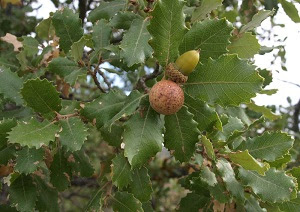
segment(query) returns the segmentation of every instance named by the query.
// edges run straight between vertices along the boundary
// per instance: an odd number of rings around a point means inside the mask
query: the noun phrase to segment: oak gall
[[[184,101],[184,93],[181,87],[174,82],[169,80],[162,80],[154,85],[151,89],[149,95],[150,104],[153,109],[157,112],[161,114],[167,115],[171,115],[175,113],[180,110],[183,105]]]

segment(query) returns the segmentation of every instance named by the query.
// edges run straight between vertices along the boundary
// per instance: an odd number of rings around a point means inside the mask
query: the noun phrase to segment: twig
[[[73,117],[75,117],[79,115],[77,112],[72,114],[62,115],[57,112],[55,112],[56,114],[56,118],[57,120],[66,119]]]
[[[104,72],[103,73],[100,69],[96,70],[98,71],[99,75],[101,75],[104,81],[107,85],[109,90],[111,89],[111,84],[108,79],[105,75]]]
[[[78,4],[79,10],[79,17],[82,21],[82,25],[84,24],[84,20],[86,16],[87,8],[87,0],[79,0]]]
[[[94,71],[89,70],[89,72],[91,75],[96,85],[101,92],[106,93],[104,89],[101,87],[100,83],[97,78],[97,74],[99,69],[99,67],[102,61],[100,56],[97,66],[94,68]]]
[[[295,132],[299,132],[299,122],[300,106],[300,99],[297,104],[296,103],[294,110],[295,108],[294,112],[293,117],[293,129]]]
[[[277,79],[277,80],[287,83],[294,85],[298,87],[300,87],[300,84],[299,84],[292,82],[279,79]]]
[[[151,74],[147,75],[145,75],[140,78],[139,79],[135,87],[134,88],[136,89],[143,88],[147,94],[149,91],[149,89],[146,84],[146,81],[153,79],[160,75],[163,72],[159,70],[159,66],[160,67],[158,62],[157,61],[156,66],[154,70]]]

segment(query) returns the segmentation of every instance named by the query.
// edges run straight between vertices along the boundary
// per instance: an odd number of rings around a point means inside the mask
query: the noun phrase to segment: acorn
[[[167,115],[171,115],[176,113],[176,112],[180,110],[183,105],[184,101],[184,93],[181,87],[174,82],[169,80],[161,80],[161,81],[155,84],[151,89],[149,93],[149,99],[151,107],[157,112],[161,114]]]
[[[177,68],[180,72],[186,76],[188,75],[194,70],[198,63],[200,58],[200,51],[198,50],[192,50],[186,52],[177,58],[176,62],[175,63]]]

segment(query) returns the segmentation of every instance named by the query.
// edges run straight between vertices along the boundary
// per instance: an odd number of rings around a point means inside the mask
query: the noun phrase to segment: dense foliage
[[[275,59],[280,56],[284,70],[285,52],[283,46],[261,47],[258,38],[264,39],[266,34],[256,35],[255,30],[265,18],[276,16],[279,6],[295,22],[300,22],[295,4],[300,1],[274,0],[257,1],[253,0],[236,1],[232,0],[135,0],[81,1],[76,5],[71,1],[64,2],[52,1],[59,9],[43,21],[27,15],[33,1],[1,0],[0,17],[0,189],[0,211],[101,211],[107,209],[118,211],[213,211],[300,211],[300,200],[297,181],[300,177],[299,156],[299,103],[297,107],[277,108],[258,106],[251,99],[258,94],[273,95],[277,91],[264,88],[272,82],[272,72],[255,66],[253,60],[255,54],[264,54],[276,49]],[[182,86],[185,95],[183,107],[173,115],[160,115],[151,108],[148,96],[149,88],[165,77],[165,68],[186,51],[200,49],[200,62]],[[272,25],[276,24],[271,17]]]

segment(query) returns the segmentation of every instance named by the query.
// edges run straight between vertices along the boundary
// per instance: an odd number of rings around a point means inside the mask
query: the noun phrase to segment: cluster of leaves
[[[101,2],[99,6],[89,13],[88,20],[92,25],[90,30],[84,30],[79,15],[67,7],[57,11],[36,26],[37,37],[23,36],[18,38],[8,33],[0,39],[11,47],[7,51],[10,57],[0,57],[0,105],[2,109],[0,127],[0,171],[2,190],[8,189],[10,206],[19,211],[59,211],[58,199],[65,190],[76,183],[76,178],[95,179],[96,189],[84,208],[89,211],[111,208],[115,211],[152,211],[156,209],[153,201],[156,182],[151,163],[157,161],[161,150],[168,150],[178,167],[189,167],[188,171],[178,175],[178,183],[185,191],[178,207],[179,211],[217,210],[258,211],[272,210],[285,211],[298,211],[300,198],[298,191],[299,168],[285,170],[288,162],[292,160],[289,150],[293,147],[294,138],[281,131],[265,131],[259,136],[249,133],[266,119],[275,120],[280,117],[267,108],[256,105],[251,99],[258,93],[273,94],[273,90],[263,89],[273,80],[269,71],[260,69],[251,64],[249,59],[262,50],[253,30],[274,11],[262,10],[252,17],[251,21],[239,28],[234,27],[226,18],[226,14],[219,13],[221,18],[209,18],[208,14],[222,4],[222,0],[185,1],[180,0],[138,1],[113,0]],[[174,115],[164,116],[156,113],[150,106],[147,93],[143,94],[143,87],[135,86],[137,79],[130,79],[131,75],[139,76],[156,66],[162,70],[182,53],[193,49],[201,49],[201,62],[183,86],[185,94],[185,103],[181,110]],[[90,159],[94,157],[86,153],[90,145],[93,149],[97,144],[97,133],[101,134],[102,139],[113,148],[112,154],[104,159],[106,166],[91,164]],[[114,86],[114,78],[110,75],[119,75],[126,72],[131,90],[129,94]],[[157,79],[145,82],[149,87],[162,76],[155,70]],[[249,116],[250,112],[264,116]],[[9,205],[1,205],[4,210]]]

